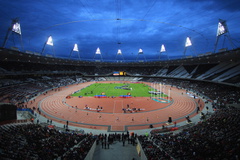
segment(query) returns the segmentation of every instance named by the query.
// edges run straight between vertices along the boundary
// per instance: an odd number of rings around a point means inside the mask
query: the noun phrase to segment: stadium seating
[[[167,62],[162,62],[142,64],[125,64],[121,66],[111,64],[111,67],[104,64],[81,62],[64,63],[57,59],[36,56],[32,56],[31,63],[28,63],[27,57],[16,55],[13,53],[7,57],[8,61],[5,61],[6,57],[1,58],[0,71],[1,75],[0,84],[0,102],[8,102],[16,104],[20,104],[29,100],[39,94],[58,87],[81,83],[88,81],[132,81],[159,82],[185,89],[204,96],[212,100],[213,107],[216,111],[214,115],[207,120],[202,122],[195,126],[180,132],[178,127],[171,130],[178,130],[178,134],[169,133],[163,134],[155,134],[151,137],[140,135],[138,138],[148,159],[153,159],[161,157],[163,159],[204,159],[208,158],[217,159],[237,159],[239,149],[239,110],[228,106],[240,104],[240,92],[239,88],[240,84],[240,63],[236,60],[231,61],[226,58],[226,61],[220,61],[212,55],[204,57],[202,61],[193,59],[175,61],[166,65]],[[89,150],[96,138],[87,134],[79,135],[74,133],[62,132],[33,124],[12,124],[1,126],[0,140],[1,157],[8,159],[36,159],[41,156],[47,159],[62,158],[73,159],[77,156],[83,158]],[[127,76],[112,76],[113,71],[121,71],[123,70],[127,72]],[[8,50],[3,49],[4,53],[0,55],[5,57]],[[229,55],[223,54],[223,59]],[[50,62],[55,62],[46,64],[45,61]],[[213,60],[206,64],[206,62],[212,59]],[[38,63],[39,58],[42,61]],[[83,150],[80,154],[79,150]],[[25,106],[18,106],[24,108]],[[28,131],[31,131],[31,135]]]

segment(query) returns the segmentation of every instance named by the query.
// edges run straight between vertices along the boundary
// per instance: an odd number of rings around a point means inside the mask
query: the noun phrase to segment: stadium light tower
[[[121,49],[118,49],[117,54],[115,60],[117,60],[117,57],[119,56],[123,57],[122,58],[123,61],[124,59]]]
[[[136,60],[138,60],[139,56],[142,55],[143,55],[145,62],[146,60],[146,59],[144,55],[143,50],[140,48],[138,52],[138,55]],[[141,62],[140,60],[139,62]]]
[[[21,49],[22,50],[23,50],[22,35],[20,24],[19,20],[20,19],[17,18],[13,19],[11,25],[8,29],[7,33],[5,37],[4,42],[2,46],[4,49],[6,45],[9,38],[12,34],[14,34],[18,35],[20,39]]]
[[[93,59],[95,59],[95,57],[96,55],[100,55],[101,60],[102,60],[102,56],[99,46],[96,50],[95,54]],[[97,61],[97,60],[96,59],[96,61]]]
[[[232,46],[232,50],[234,47],[234,45],[232,41],[231,40],[229,32],[226,21],[221,19],[219,19],[217,31],[216,40],[214,47],[214,52],[215,54],[218,43],[219,39],[222,35],[226,35],[223,37],[225,38],[227,37],[229,41],[231,46]],[[225,40],[224,41],[225,43]]]
[[[186,57],[186,53],[187,49],[188,48],[192,46],[191,38],[189,37],[187,37],[186,40],[185,44],[184,55],[183,54],[184,58]],[[195,55],[196,55],[196,54],[195,53]]]
[[[166,51],[164,44],[161,45],[161,46],[159,58],[160,59],[163,52],[167,52]],[[169,56],[167,54],[168,58],[169,60]]]
[[[78,53],[78,57],[80,61],[80,56],[78,46],[77,44],[74,44],[74,46],[70,53],[69,58],[71,58],[73,52],[77,52]]]
[[[52,48],[53,56],[55,57],[54,49],[53,48],[54,44],[53,46],[53,41],[52,36],[49,36],[47,40],[44,44],[44,45],[42,49],[41,55],[43,55],[43,54],[45,50],[46,45],[51,46]]]

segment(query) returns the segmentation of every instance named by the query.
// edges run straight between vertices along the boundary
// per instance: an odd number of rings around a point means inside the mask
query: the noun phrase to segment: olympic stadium
[[[148,4],[143,2],[139,7],[146,7],[144,11],[139,11],[140,17],[125,16],[128,14],[124,1],[116,0],[113,8],[109,8],[102,4],[98,4],[102,11],[108,11],[104,18],[96,11],[91,2],[80,1],[75,3],[81,6],[80,20],[75,20],[65,15],[70,6],[76,2],[57,4],[68,5],[61,11],[55,8],[49,12],[43,11],[42,16],[60,14],[64,20],[55,19],[47,25],[41,25],[42,21],[40,15],[38,23],[33,22],[28,24],[24,18],[28,19],[32,16],[15,17],[3,22],[6,30],[0,29],[2,45],[0,49],[0,105],[1,131],[0,156],[4,159],[151,159],[238,159],[239,141],[240,67],[240,52],[238,39],[237,32],[234,28],[236,24],[232,22],[239,15],[237,11],[231,13],[233,18],[220,19],[216,20],[214,27],[205,27],[211,31],[203,32],[202,28],[193,25],[196,20],[192,18],[192,26],[179,21],[173,22],[171,18],[182,13],[179,11],[172,15],[169,20],[154,18],[162,2],[152,1]],[[42,5],[49,9],[53,4],[40,1],[38,5],[28,4],[37,10]],[[67,37],[73,30],[81,32],[71,38]],[[165,36],[160,36],[156,28],[162,28],[165,32]],[[197,14],[204,15],[209,13],[195,9]],[[12,8],[23,10],[10,3],[5,3]],[[235,2],[229,2],[224,9],[230,8]],[[35,31],[28,29],[39,24]],[[169,43],[168,37],[177,38]],[[100,28],[94,31],[93,26]],[[209,32],[215,32],[213,37]],[[135,2],[133,8],[138,6]],[[21,13],[27,15],[28,11]],[[2,14],[7,12],[3,9]],[[103,5],[106,10],[102,10]],[[135,30],[139,32],[137,36]],[[35,16],[34,12],[30,13]]]

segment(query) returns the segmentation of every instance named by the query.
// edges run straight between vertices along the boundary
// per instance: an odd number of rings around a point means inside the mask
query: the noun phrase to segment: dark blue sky
[[[167,54],[170,58],[183,55],[186,36],[190,37],[193,45],[186,50],[186,55],[196,55],[208,52],[213,52],[216,39],[218,20],[222,19],[227,21],[229,32],[231,42],[226,36],[220,36],[217,49],[224,48],[232,49],[240,46],[240,0],[35,0],[0,0],[0,44],[2,45],[8,28],[11,24],[11,20],[15,18],[19,18],[22,32],[22,40],[25,50],[41,53],[43,47],[49,35],[52,35],[54,46],[46,46],[43,54],[53,54],[53,50],[57,57],[68,57],[76,42],[80,51],[79,51],[81,58],[87,60],[95,59],[112,60],[117,59],[134,60],[139,59],[155,60],[159,58],[161,44],[164,44],[167,52],[162,53],[162,58],[166,58]],[[16,46],[20,48],[19,38],[16,34],[12,34],[9,38],[6,47]],[[94,54],[99,46],[102,56]],[[143,48],[143,54],[139,56],[138,52],[139,48]],[[118,49],[122,49],[122,56],[116,54]],[[73,52],[73,57],[77,55],[77,52]]]

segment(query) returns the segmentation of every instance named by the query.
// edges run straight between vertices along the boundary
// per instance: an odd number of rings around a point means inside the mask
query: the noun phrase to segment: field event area
[[[95,83],[88,86],[78,91],[74,92],[71,96],[78,96],[85,97],[83,96],[90,97],[98,96],[115,97],[127,96],[132,97],[150,97],[153,92],[156,93],[158,93],[156,89],[152,88],[154,87],[143,83],[136,83],[132,82],[134,83]],[[162,94],[158,96],[165,97],[168,95]]]

